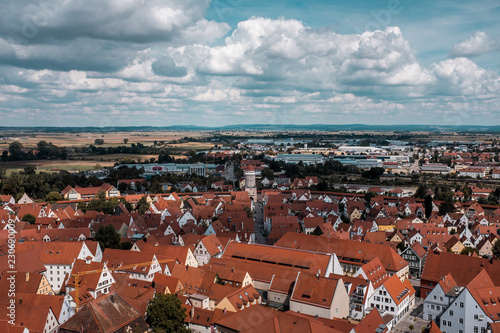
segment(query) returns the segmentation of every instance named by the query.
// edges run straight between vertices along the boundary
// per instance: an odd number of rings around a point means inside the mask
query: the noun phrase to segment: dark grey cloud
[[[182,66],[176,66],[174,60],[170,57],[165,56],[158,59],[152,63],[152,68],[155,74],[162,76],[171,77],[181,77],[187,75],[187,68]]]
[[[0,34],[4,35],[17,36],[22,41],[33,43],[49,43],[55,40],[71,40],[83,37],[107,40],[127,41],[137,43],[165,42],[178,38],[183,31],[197,24],[203,17],[210,0],[150,0],[146,1],[138,0],[123,1],[119,0],[90,0],[84,1],[62,0],[16,0],[16,1],[0,1]]]

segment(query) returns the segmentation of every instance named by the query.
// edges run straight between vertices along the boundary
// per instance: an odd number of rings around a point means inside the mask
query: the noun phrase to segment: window
[[[474,326],[474,333],[478,333],[479,332],[478,327],[479,326]]]
[[[461,324],[465,323],[464,322],[463,318],[459,318],[459,323]]]
[[[460,302],[460,308],[463,308],[464,307],[464,303],[462,302]]]
[[[478,314],[474,314],[474,320],[478,320],[479,319]]]
[[[453,312],[451,309],[449,312],[450,317],[451,316],[453,316]]]

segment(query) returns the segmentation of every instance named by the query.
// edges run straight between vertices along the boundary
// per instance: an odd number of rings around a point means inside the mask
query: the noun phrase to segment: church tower
[[[245,179],[245,191],[249,193],[250,198],[255,202],[257,198],[256,175],[254,166],[250,165],[246,169],[244,173]]]

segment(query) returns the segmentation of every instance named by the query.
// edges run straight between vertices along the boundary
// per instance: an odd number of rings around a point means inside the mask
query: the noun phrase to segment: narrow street
[[[255,233],[255,242],[259,244],[266,244],[266,240],[262,233],[264,229],[263,212],[263,205],[262,200],[258,199],[255,205],[254,223]]]

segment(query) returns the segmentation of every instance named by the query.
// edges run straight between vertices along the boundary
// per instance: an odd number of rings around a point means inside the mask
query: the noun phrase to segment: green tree
[[[36,169],[32,166],[26,166],[24,169],[24,173],[27,175],[32,175],[36,173]]]
[[[84,201],[80,201],[79,203],[78,201],[77,209],[81,209],[84,213],[85,212],[88,210],[88,206],[86,202]]]
[[[126,144],[130,141],[129,140],[128,138],[124,138],[123,141],[124,144]]]
[[[13,141],[13,142],[9,144],[9,152],[12,160],[19,160],[24,159],[24,152],[22,151],[23,145],[18,141]]]
[[[439,215],[445,215],[448,213],[454,212],[455,209],[453,203],[449,201],[444,201],[439,207]]]
[[[185,309],[182,305],[182,302],[173,294],[166,295],[161,293],[156,293],[154,297],[149,302],[146,312],[146,321],[155,332],[189,332],[184,321],[186,317]]]
[[[476,252],[478,255],[478,250],[472,247],[464,247],[461,252],[460,254],[463,255],[470,255],[474,252]]]
[[[148,210],[150,206],[147,200],[147,196],[143,196],[138,202],[136,207],[140,215],[142,215]]]
[[[126,209],[130,212],[133,210],[133,207],[131,203],[126,200],[126,199],[122,197],[122,198],[119,199],[120,202],[124,204]]]
[[[215,283],[218,284],[222,285],[224,284],[222,280],[220,278],[218,274],[216,274],[215,279]]]
[[[425,184],[421,184],[417,189],[414,196],[417,198],[424,198],[426,195],[428,189],[426,185]]]
[[[163,188],[159,181],[154,181],[156,182],[153,182],[150,188],[150,192],[156,194],[163,193]]]
[[[119,189],[120,193],[124,193],[128,191],[129,189],[129,185],[126,183],[123,182],[118,185],[118,191]]]
[[[98,241],[102,249],[109,248],[119,248],[120,246],[120,242],[121,238],[120,236],[113,225],[109,224],[108,225],[102,226],[98,229],[97,234],[96,232],[95,240]]]
[[[102,139],[95,139],[94,143],[97,145],[101,145],[104,144],[104,140]]]
[[[500,259],[500,241],[496,241],[492,248],[493,255],[498,258]]]
[[[261,177],[264,178],[268,178],[270,180],[274,179],[274,173],[272,169],[268,168],[263,168],[261,171]]]
[[[48,203],[52,203],[63,200],[63,198],[62,196],[59,192],[53,191],[46,195],[45,200]]]
[[[106,193],[103,191],[98,191],[97,196],[98,200],[103,201],[105,201],[106,197]]]
[[[372,198],[376,197],[376,194],[372,192],[367,192],[364,196],[364,198],[365,202],[369,204],[370,203]]]
[[[432,212],[432,198],[430,195],[426,195],[424,200],[424,204],[425,214],[426,218],[429,218],[431,216]]]
[[[323,234],[323,231],[318,227],[317,226],[311,234],[313,235],[320,236]]]
[[[36,220],[36,217],[34,215],[27,213],[29,214],[25,214],[22,218],[21,221],[28,222],[30,224],[34,224]]]
[[[363,178],[374,179],[379,179],[380,177],[384,172],[385,171],[384,168],[378,167],[373,167],[369,169],[371,170],[361,172]]]

